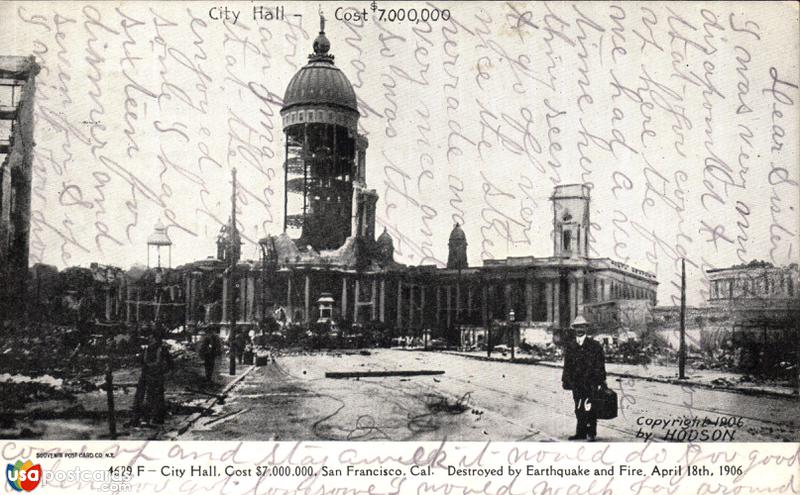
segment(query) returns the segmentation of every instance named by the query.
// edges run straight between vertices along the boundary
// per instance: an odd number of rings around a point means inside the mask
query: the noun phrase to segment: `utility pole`
[[[229,375],[236,375],[236,355],[235,351],[236,339],[236,331],[237,313],[235,275],[236,265],[238,261],[238,239],[236,223],[236,170],[235,166],[232,170],[231,221],[231,227],[229,232],[230,248],[229,284],[231,296],[230,298],[231,306],[231,326],[229,334],[229,352],[230,356],[229,365]]]
[[[679,379],[686,379],[685,373],[686,355],[685,332],[686,293],[685,261],[682,257],[681,264],[681,287],[680,310],[680,334],[679,357]]]

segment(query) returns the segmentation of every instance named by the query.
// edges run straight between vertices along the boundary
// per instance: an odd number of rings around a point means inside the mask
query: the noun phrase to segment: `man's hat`
[[[578,315],[572,323],[571,326],[573,328],[581,326],[586,327],[590,326],[589,325],[589,324],[582,315]]]

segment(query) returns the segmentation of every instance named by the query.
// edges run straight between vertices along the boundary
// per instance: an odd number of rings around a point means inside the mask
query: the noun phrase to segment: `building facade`
[[[567,328],[584,307],[612,301],[638,300],[647,305],[655,305],[657,283],[654,275],[607,258],[589,258],[590,188],[582,184],[558,185],[552,195],[554,240],[552,255],[543,257],[527,256],[483,261],[482,266],[469,266],[466,253],[468,234],[457,224],[449,238],[447,267],[402,265],[393,260],[393,240],[386,231],[375,239],[375,207],[378,197],[375,191],[367,188],[366,165],[367,138],[357,133],[358,113],[355,93],[345,74],[335,65],[323,23],[307,65],[300,69],[288,85],[281,114],[285,139],[285,232],[260,240],[262,256],[258,262],[237,263],[234,287],[222,272],[228,264],[220,259],[203,260],[185,266],[186,319],[191,325],[212,318],[212,312],[201,310],[219,301],[219,291],[212,288],[221,286],[221,322],[227,325],[235,303],[238,325],[254,325],[270,317],[289,323],[309,325],[321,320],[336,320],[340,329],[371,322],[389,327],[397,335],[427,335],[454,343],[463,342],[465,332],[476,337],[493,322],[516,321],[517,325],[556,330]],[[225,232],[218,242],[224,246],[228,241]]]
[[[0,56],[0,281],[0,313],[5,318],[19,316],[25,309],[25,298],[19,296],[25,294],[28,270],[32,167],[34,140],[33,129],[33,112],[35,88],[35,77],[40,69],[33,57]]]
[[[376,190],[367,188],[366,155],[368,140],[357,132],[359,115],[355,91],[344,73],[336,65],[322,23],[307,64],[288,83],[281,113],[285,141],[284,172],[284,231],[259,240],[260,260],[239,260],[241,238],[232,219],[218,234],[215,256],[171,268],[171,242],[160,222],[148,240],[148,267],[133,267],[126,272],[98,265],[93,268],[99,319],[124,321],[134,327],[157,321],[170,327],[211,325],[253,327],[276,322],[306,326],[325,323],[345,332],[355,327],[380,326],[399,337],[422,337],[468,346],[476,344],[495,329],[537,341],[556,340],[579,314],[608,328],[609,313],[634,306],[642,310],[624,314],[642,315],[656,303],[656,276],[608,258],[589,258],[591,189],[583,184],[556,185],[551,195],[553,236],[552,252],[547,255],[484,260],[480,265],[470,265],[467,255],[469,229],[456,224],[447,240],[448,254],[446,266],[408,266],[395,262],[393,238],[385,230],[376,237]],[[5,147],[15,153],[16,166],[30,171],[29,148],[16,149],[32,138],[15,126],[14,141]],[[30,72],[15,72],[16,77],[28,77],[22,88],[31,91],[33,68],[16,61]],[[30,116],[29,99],[22,98],[15,117]],[[23,203],[29,208],[29,193]]]
[[[800,319],[800,292],[797,287],[800,283],[800,272],[797,264],[780,267],[773,266],[770,262],[752,261],[747,264],[742,264],[720,269],[711,269],[706,272],[710,282],[709,305],[727,313],[733,318],[736,328],[794,328]]]
[[[714,306],[727,306],[733,304],[741,304],[750,305],[768,302],[772,304],[794,301],[800,294],[798,283],[799,277],[797,264],[793,264],[783,267],[776,267],[767,262],[751,261],[750,263],[719,269],[711,269],[706,272],[710,282],[709,303]]]

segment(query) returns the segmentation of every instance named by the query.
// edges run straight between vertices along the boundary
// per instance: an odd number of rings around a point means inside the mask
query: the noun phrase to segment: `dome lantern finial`
[[[330,47],[330,42],[325,35],[325,19],[321,10],[319,11],[320,21],[320,31],[318,36],[313,43],[313,47],[314,53],[308,57],[313,61],[321,61],[325,60],[329,61],[333,61],[333,56],[328,54]]]

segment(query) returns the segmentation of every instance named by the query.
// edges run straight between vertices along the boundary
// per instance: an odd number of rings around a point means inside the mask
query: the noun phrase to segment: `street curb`
[[[728,386],[722,386],[693,381],[668,378],[649,377],[622,372],[607,371],[607,375],[629,378],[638,379],[646,381],[678,385],[688,385],[711,390],[736,392],[744,395],[759,396],[768,396],[785,399],[797,399],[798,395],[794,392],[780,392],[769,390]],[[504,362],[512,364],[543,366],[562,370],[563,366],[555,363],[547,362],[541,362],[522,361],[516,360],[513,362],[507,359],[501,359],[484,356],[474,356],[451,351],[440,351],[443,353],[483,361]]]
[[[177,432],[176,436],[179,436],[183,434],[196,422],[202,417],[206,415],[207,411],[213,407],[220,399],[220,397],[214,397],[208,399],[202,406],[202,411],[194,413],[180,423],[177,429],[173,430],[173,432]],[[256,365],[251,365],[248,369],[225,386],[218,395],[221,396],[225,395],[256,368]]]

